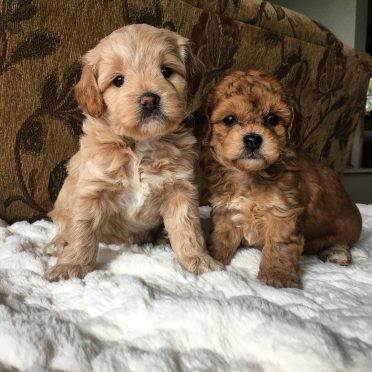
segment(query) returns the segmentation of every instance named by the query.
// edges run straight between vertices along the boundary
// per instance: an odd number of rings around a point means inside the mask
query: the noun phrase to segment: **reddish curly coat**
[[[361,230],[361,216],[355,204],[347,194],[332,170],[320,163],[316,163],[292,144],[293,120],[293,111],[287,91],[275,78],[257,71],[231,73],[216,85],[208,97],[208,123],[204,132],[203,159],[214,227],[208,244],[211,256],[228,265],[241,243],[250,245],[263,250],[258,276],[263,282],[276,287],[300,287],[300,261],[303,253],[318,253],[323,260],[345,265],[351,262],[350,248],[358,240]],[[244,135],[258,133],[263,139],[262,146],[249,157],[243,143]],[[271,114],[277,115],[280,119],[277,125],[271,126],[266,123],[264,118]],[[222,120],[230,114],[240,122],[228,127]]]

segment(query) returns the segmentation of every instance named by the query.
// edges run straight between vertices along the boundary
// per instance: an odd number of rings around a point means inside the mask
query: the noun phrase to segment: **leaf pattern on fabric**
[[[66,177],[67,177],[67,172],[66,168],[67,160],[63,160],[57,164],[50,174],[49,178],[48,187],[48,191],[49,197],[52,202],[55,202],[58,196],[60,190]]]
[[[38,155],[42,153],[45,146],[45,140],[46,134],[41,121],[36,118],[32,118],[25,122],[18,133],[20,140],[20,150],[31,155]]]
[[[37,9],[31,0],[4,0],[0,9],[0,75],[2,74],[12,66],[17,63],[25,59],[36,58],[41,58],[50,55],[56,51],[60,42],[60,38],[47,30],[43,29],[31,31],[21,42],[14,47],[12,51],[9,50],[9,34],[17,34],[23,31],[21,23],[34,17],[37,13]]]
[[[193,50],[204,63],[206,67],[205,80],[205,85],[210,87],[212,83],[216,81],[222,74],[222,72],[228,70],[234,63],[234,57],[238,49],[239,43],[239,28],[230,18],[214,15],[203,11],[200,16],[197,24],[193,27],[190,38],[194,45]]]
[[[17,45],[15,50],[11,53],[5,64],[4,69],[8,68],[12,65],[24,59],[35,58],[40,58],[48,55],[54,53],[57,49],[60,41],[58,37],[50,34],[46,31],[40,30],[31,33],[24,41]]]
[[[372,69],[371,57],[346,47],[326,28],[304,16],[266,1],[254,0],[98,0],[57,2],[41,0],[1,0],[0,7],[0,91],[2,95],[0,114],[2,130],[6,139],[3,154],[5,160],[0,167],[1,174],[7,174],[0,182],[3,188],[0,200],[0,217],[8,221],[23,219],[33,220],[45,215],[55,199],[63,182],[66,162],[77,149],[83,117],[75,101],[72,88],[79,78],[81,69],[79,58],[99,40],[117,28],[132,23],[146,23],[178,32],[191,40],[193,50],[207,67],[200,90],[193,96],[192,109],[197,110],[213,84],[228,72],[237,69],[261,68],[277,76],[292,92],[297,124],[291,133],[311,156],[331,166],[340,174],[347,162],[354,130],[364,115],[365,94]]]
[[[53,69],[48,75],[40,87],[40,106],[25,121],[18,132],[14,149],[15,153],[16,168],[21,194],[13,195],[7,198],[5,204],[5,208],[9,208],[16,201],[26,204],[31,208],[39,212],[46,213],[47,211],[42,204],[35,197],[35,190],[38,186],[37,170],[33,170],[28,174],[23,171],[22,155],[42,156],[45,149],[48,128],[45,123],[47,118],[53,118],[58,121],[63,125],[67,126],[73,137],[77,137],[82,133],[81,126],[84,116],[80,111],[74,98],[72,88],[77,81],[80,75],[80,64],[73,64],[65,73],[62,79],[60,79],[57,70]],[[54,202],[63,183],[65,175],[63,168],[67,160],[65,159],[54,168],[50,175],[48,185],[48,194],[51,202]]]

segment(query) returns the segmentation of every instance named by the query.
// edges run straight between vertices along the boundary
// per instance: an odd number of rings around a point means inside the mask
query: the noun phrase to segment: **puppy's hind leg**
[[[350,247],[346,244],[338,244],[326,248],[322,250],[322,251],[318,253],[319,258],[324,262],[328,262],[337,264],[343,266],[348,266],[352,261],[352,256],[350,251]]]
[[[58,233],[44,248],[44,254],[48,255],[49,256],[58,256],[62,254],[63,249],[67,244],[66,240],[64,239],[60,233]]]
[[[153,242],[156,245],[165,245],[170,244],[168,233],[163,225],[160,227],[159,227],[154,235]]]
[[[43,250],[44,254],[51,256],[58,256],[62,254],[63,248],[68,244],[65,238],[66,234],[67,216],[66,211],[56,206],[48,215],[52,220],[58,227],[58,231],[54,238],[45,246]],[[58,203],[58,199],[57,201],[56,205]]]
[[[45,275],[48,280],[55,281],[62,279],[68,279],[74,277],[83,278],[89,271],[93,270],[96,259],[98,248],[98,244],[101,237],[104,224],[107,222],[109,210],[113,208],[112,204],[102,202],[102,190],[97,190],[89,192],[89,188],[81,188],[83,194],[76,198],[71,213],[71,219],[68,225],[68,244],[64,246],[62,251],[58,258],[57,264],[48,270]]]
[[[317,254],[320,260],[324,262],[328,262],[338,264],[342,266],[346,266],[350,264],[352,260],[351,249],[350,245],[346,243],[339,243],[340,240],[336,237],[332,235],[332,236],[323,237],[312,240],[306,242],[305,247],[305,253]]]

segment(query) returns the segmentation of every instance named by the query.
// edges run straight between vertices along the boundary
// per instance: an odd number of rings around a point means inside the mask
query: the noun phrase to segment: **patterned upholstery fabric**
[[[292,88],[302,120],[299,130],[302,135],[304,148],[316,159],[320,159],[341,173],[349,157],[352,135],[364,112],[365,96],[372,63],[369,56],[345,46],[327,29],[303,16],[265,1],[255,0],[115,0],[0,0],[0,143],[2,160],[0,164],[0,218],[10,222],[25,219],[30,221],[43,217],[51,208],[66,175],[65,164],[77,149],[83,116],[78,109],[71,90],[80,75],[80,57],[104,36],[124,25],[134,23],[146,23],[175,30],[193,41],[195,51],[208,68],[201,88],[194,98],[193,108],[198,109],[202,98],[213,84],[227,72],[237,69],[261,69],[273,73]]]

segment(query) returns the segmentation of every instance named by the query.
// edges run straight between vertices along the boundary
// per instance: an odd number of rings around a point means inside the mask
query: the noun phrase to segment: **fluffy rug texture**
[[[96,269],[83,280],[75,279],[50,284],[43,277],[43,272],[57,259],[44,256],[39,252],[55,233],[55,226],[48,221],[19,222],[9,226],[5,222],[0,222],[0,370],[49,371],[53,370],[76,371],[319,371],[372,371],[372,205],[359,205],[363,218],[363,233],[360,241],[352,251],[353,265],[346,267],[323,263],[314,255],[303,259],[303,289],[277,289],[266,286],[256,279],[261,253],[255,249],[240,249],[227,270],[195,276],[182,270],[169,246],[133,246],[101,245]],[[209,210],[204,206],[201,211],[202,218],[207,218]]]

